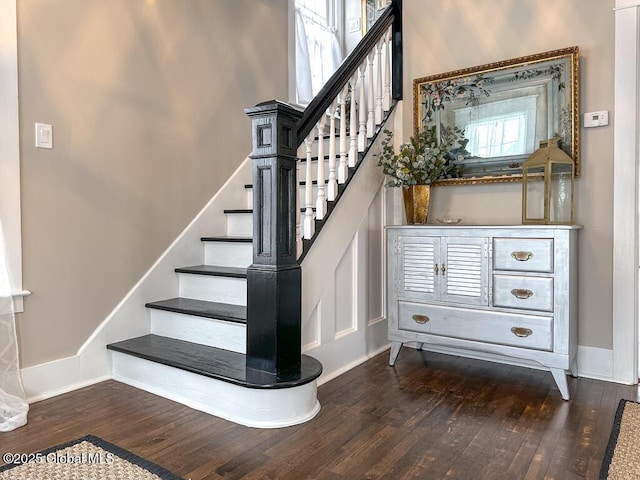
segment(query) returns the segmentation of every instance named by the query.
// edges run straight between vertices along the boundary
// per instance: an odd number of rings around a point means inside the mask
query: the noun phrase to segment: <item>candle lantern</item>
[[[558,147],[559,136],[547,141],[540,141],[540,148],[530,155],[523,165],[522,202],[522,224],[571,224],[573,220],[574,172],[574,160]]]

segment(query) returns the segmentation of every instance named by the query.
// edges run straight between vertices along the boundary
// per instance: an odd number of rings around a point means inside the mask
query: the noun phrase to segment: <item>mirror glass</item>
[[[362,20],[363,18],[362,27],[363,25],[362,32],[363,35],[371,28],[379,16],[381,16],[385,9],[391,4],[391,0],[362,0]]]
[[[540,141],[559,136],[561,140],[559,146],[574,160],[576,176],[580,175],[578,104],[578,46],[427,77],[414,79],[414,129],[422,130],[434,125],[439,129],[448,126],[455,126],[463,130],[467,143],[459,158],[462,171],[462,178],[442,181],[438,184],[483,183],[520,181],[522,177],[522,164],[530,154],[539,147]]]

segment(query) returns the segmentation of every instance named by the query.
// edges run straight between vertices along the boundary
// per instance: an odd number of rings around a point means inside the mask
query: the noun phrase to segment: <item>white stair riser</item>
[[[227,228],[227,236],[240,236],[251,237],[253,234],[252,213],[232,213],[230,214],[226,214]]]
[[[328,156],[330,147],[329,129],[327,125],[323,138],[323,154]],[[311,153],[312,157],[316,157],[318,154],[319,143],[316,137],[318,131],[314,129],[314,138],[311,147]],[[297,151],[297,156],[300,158],[306,158],[307,153],[306,146],[303,140]],[[336,155],[340,155],[340,140],[339,131],[335,135],[335,149]],[[345,143],[347,154],[350,147],[350,138],[347,134]]]
[[[246,305],[246,279],[205,275],[197,275],[180,273],[179,284],[179,297],[239,305]]]
[[[300,208],[299,216],[297,221],[299,226],[304,220],[306,205],[302,201],[299,206]],[[245,228],[249,228],[249,226],[253,227],[253,214],[249,214],[248,218],[241,219],[248,224],[243,227]],[[313,199],[313,204],[312,208],[315,208],[316,204],[316,198]],[[316,215],[315,209],[312,213],[314,219]]]
[[[241,242],[204,242],[204,263],[208,265],[226,266],[233,267],[247,267],[252,264],[253,256],[253,247],[251,243]]]
[[[307,162],[300,162],[298,172],[298,182],[306,181],[306,174]],[[317,180],[318,162],[314,161],[311,164],[312,181]],[[330,169],[328,160],[325,158],[324,165],[324,171],[325,181],[329,178]],[[338,171],[339,165],[338,161],[336,161],[336,179],[338,176]]]
[[[298,158],[306,158],[306,145],[303,140],[298,148],[297,153]],[[319,143],[317,138],[314,138],[311,147],[311,153],[312,157],[318,156],[318,149]],[[323,146],[325,155],[329,153],[330,144],[329,137],[325,136]],[[340,145],[338,136],[336,139],[336,153],[339,154]],[[314,135],[317,134],[317,130],[313,129]],[[348,149],[349,142],[347,138],[347,147]]]
[[[306,199],[306,186],[303,185],[299,187],[299,204],[300,208],[304,208],[306,205],[305,201]],[[247,194],[247,199],[246,208],[253,209],[253,189],[249,188],[245,190]],[[312,196],[315,207],[315,200],[317,196],[318,189],[317,185],[312,185]],[[325,198],[327,195],[327,184],[325,184]]]
[[[239,214],[237,219],[234,220],[234,228],[241,230],[252,230],[253,226],[253,218],[252,214]],[[305,205],[300,205],[301,210],[298,222],[301,223],[304,221],[304,217],[305,213],[304,211]],[[314,200],[314,208],[315,206],[315,198]],[[314,214],[315,217],[315,211]]]
[[[151,334],[172,338],[242,353],[246,353],[246,324],[237,323],[154,309],[150,309]]]
[[[313,418],[320,411],[320,405],[317,399],[317,385],[315,381],[294,388],[272,389],[260,389],[246,388],[118,352],[111,351],[113,379],[178,402],[193,408],[249,427],[266,428],[277,428],[300,424]]]

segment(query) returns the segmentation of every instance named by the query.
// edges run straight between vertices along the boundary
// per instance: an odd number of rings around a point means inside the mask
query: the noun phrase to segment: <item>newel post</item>
[[[301,355],[301,270],[297,260],[296,240],[297,204],[296,160],[297,140],[296,124],[302,115],[301,111],[287,104],[273,100],[244,110],[252,121],[253,150],[250,157],[253,161],[253,264],[249,267],[247,275],[247,346],[246,363],[248,368],[278,376],[300,373]]]

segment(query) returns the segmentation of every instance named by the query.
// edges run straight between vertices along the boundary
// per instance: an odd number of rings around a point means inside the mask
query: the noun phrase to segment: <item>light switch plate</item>
[[[52,125],[40,123],[35,123],[35,146],[38,148],[53,149],[53,142]]]

